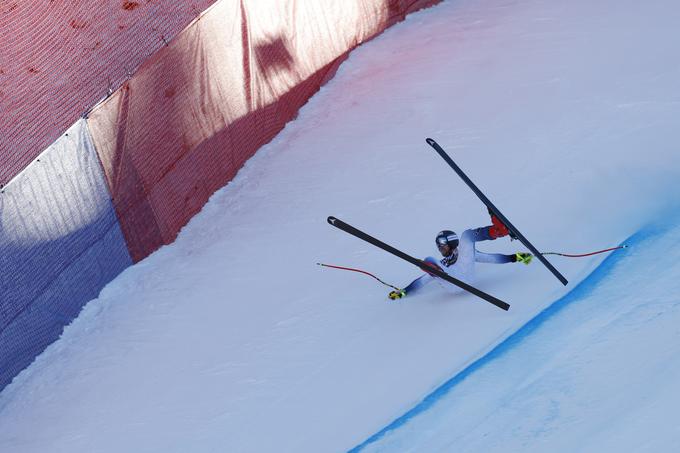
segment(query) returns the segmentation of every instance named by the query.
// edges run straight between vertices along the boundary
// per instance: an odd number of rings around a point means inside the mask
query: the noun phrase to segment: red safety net
[[[91,113],[89,124],[131,255],[136,262],[162,245],[173,241],[179,230],[203,205],[212,193],[231,179],[246,160],[260,147],[272,139],[331,75],[350,50],[414,10],[439,1],[343,0],[243,0],[219,2],[171,43],[145,62],[136,74],[115,94]]]
[[[0,0],[0,185],[4,185],[53,142],[84,113],[106,96],[108,89],[115,90],[148,58],[183,29],[216,0],[197,0],[172,2],[153,0],[115,1],[81,0],[75,2],[36,0]]]

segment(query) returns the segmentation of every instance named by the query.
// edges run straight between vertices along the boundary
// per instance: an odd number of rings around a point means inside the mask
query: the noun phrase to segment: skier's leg
[[[494,239],[508,235],[510,235],[512,239],[517,239],[509,230],[493,213],[490,209],[488,211],[493,225],[489,227],[489,233],[493,240]]]
[[[495,223],[492,225],[478,228],[467,231],[472,231],[471,240],[474,242],[479,242],[483,241],[494,240],[501,237],[507,236],[509,233],[508,229],[493,216],[492,221]]]

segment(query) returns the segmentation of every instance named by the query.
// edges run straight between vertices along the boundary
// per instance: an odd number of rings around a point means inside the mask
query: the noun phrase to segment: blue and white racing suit
[[[466,283],[470,284],[474,281],[475,267],[475,262],[502,264],[516,262],[515,255],[493,254],[476,251],[475,243],[495,239],[501,236],[491,226],[465,230],[460,237],[458,246],[452,257],[445,257],[440,260],[429,256],[423,261],[436,266],[451,276]],[[409,295],[433,280],[436,281],[448,290],[455,292],[462,291],[459,287],[444,280],[435,277],[429,274],[424,274],[409,284],[404,290]]]

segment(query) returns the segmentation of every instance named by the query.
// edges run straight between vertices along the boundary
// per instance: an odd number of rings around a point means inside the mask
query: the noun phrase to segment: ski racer
[[[518,262],[528,265],[534,256],[530,253],[519,252],[511,255],[483,253],[476,250],[475,243],[482,241],[492,240],[509,235],[514,238],[506,227],[490,210],[492,226],[465,230],[459,238],[455,232],[448,230],[441,231],[436,237],[436,244],[443,257],[440,261],[432,257],[427,257],[424,261],[431,266],[438,268],[453,277],[467,283],[473,282],[475,262],[503,264]],[[399,299],[418,290],[428,283],[438,278],[427,273],[412,281],[405,289],[391,291],[388,296],[392,300]],[[458,286],[439,280],[442,285],[451,290],[458,291]]]

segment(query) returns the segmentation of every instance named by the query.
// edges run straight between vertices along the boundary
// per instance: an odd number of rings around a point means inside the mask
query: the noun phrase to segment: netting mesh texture
[[[6,186],[0,196],[0,268],[7,270],[0,275],[0,390],[44,349],[101,289],[127,266],[174,239],[182,226],[199,210],[214,191],[228,182],[255,151],[273,138],[330,76],[353,48],[420,7],[435,4],[438,0],[407,1],[379,0],[223,0],[178,36],[178,32],[213,1],[174,2],[134,1],[96,3],[90,0],[66,7],[58,2],[0,1],[0,185]],[[112,95],[89,115],[88,123],[96,146],[96,153],[84,121],[79,121],[41,155],[41,151],[110,90]]]
[[[17,372],[25,367],[49,344],[58,338],[64,326],[76,316],[84,304],[97,296],[102,287],[132,263],[112,207],[100,165],[90,140],[84,120],[80,120],[0,193],[0,308],[0,389],[7,385]]]
[[[151,55],[164,46],[215,0],[167,1],[109,1],[81,0],[74,2],[23,0],[0,0],[0,185],[5,185],[53,142],[82,115],[106,95],[109,89],[115,90]]]
[[[340,3],[334,0],[244,0],[218,2],[208,12],[142,65],[140,69],[120,90],[91,112],[88,120],[112,195],[117,213],[133,259],[137,262],[162,245],[173,241],[179,230],[203,205],[211,194],[229,181],[248,158],[260,147],[272,139],[318,89],[353,48],[404,17],[409,12],[437,1],[346,0]]]

